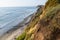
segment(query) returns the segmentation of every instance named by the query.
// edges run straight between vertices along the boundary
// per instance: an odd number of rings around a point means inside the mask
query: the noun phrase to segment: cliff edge
[[[28,26],[22,34],[15,39],[18,40],[60,40],[60,0],[48,0],[45,5],[44,7],[40,7],[37,12],[32,18]]]

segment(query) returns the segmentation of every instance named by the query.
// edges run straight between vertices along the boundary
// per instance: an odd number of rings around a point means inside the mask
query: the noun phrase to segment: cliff
[[[45,5],[44,7],[40,7],[37,11],[37,12],[32,18],[30,22],[25,30],[21,35],[16,38],[16,40],[60,40],[60,0],[48,0]]]

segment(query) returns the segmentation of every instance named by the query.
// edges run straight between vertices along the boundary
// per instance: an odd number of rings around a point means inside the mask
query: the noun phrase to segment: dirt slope
[[[60,40],[60,0],[48,0],[45,5],[45,7],[42,7],[42,9],[39,8],[38,12],[34,15],[36,16],[33,16],[31,21],[27,28],[26,29],[24,33],[23,31],[23,34],[19,36],[16,40]],[[41,12],[41,10],[42,10],[42,11]]]

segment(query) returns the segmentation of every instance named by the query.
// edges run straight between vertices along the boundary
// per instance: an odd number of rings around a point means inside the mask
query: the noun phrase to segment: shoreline
[[[17,29],[22,29],[19,31],[23,32],[24,28],[26,28],[26,27],[29,23],[31,18],[34,14],[34,13],[28,16],[29,17],[24,18],[24,20],[17,25],[13,27],[13,28],[9,30],[1,36],[0,37],[1,40],[3,40],[4,38],[4,40],[10,35],[14,33],[14,31],[19,30]],[[19,34],[21,34],[20,32]],[[15,34],[15,36],[16,36],[16,35]]]
[[[33,15],[34,14],[29,15],[28,17],[24,18],[24,20],[17,25],[15,26],[11,29],[6,32],[6,33],[10,33],[10,31],[14,31],[18,29],[27,25],[28,25],[28,24],[30,20]]]

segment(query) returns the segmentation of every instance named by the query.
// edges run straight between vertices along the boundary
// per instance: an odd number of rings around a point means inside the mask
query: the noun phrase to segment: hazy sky
[[[0,0],[0,7],[8,7],[12,6],[10,7],[19,6],[33,6],[40,5],[44,5],[46,1],[47,0]]]

